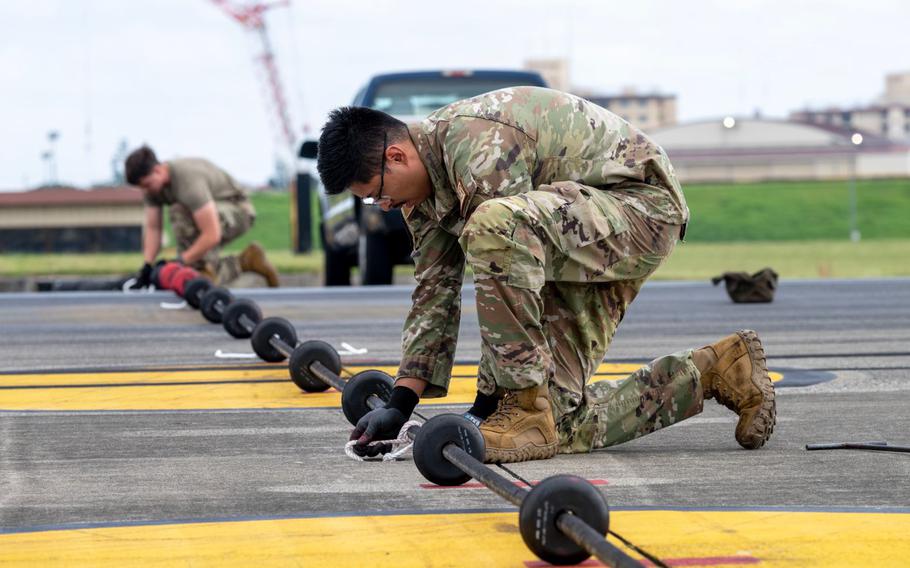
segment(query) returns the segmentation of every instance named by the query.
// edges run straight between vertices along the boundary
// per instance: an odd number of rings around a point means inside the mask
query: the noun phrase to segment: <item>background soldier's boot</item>
[[[239,254],[240,266],[243,271],[249,271],[257,273],[265,278],[269,287],[279,287],[279,281],[278,273],[274,267],[267,259],[264,250],[256,243],[251,243]]]
[[[496,411],[483,421],[480,428],[486,447],[485,461],[489,463],[503,463],[552,458],[557,453],[558,439],[546,385],[522,390],[508,391],[501,400]]]
[[[198,269],[200,275],[208,278],[214,284],[218,285],[219,283],[216,272],[210,263],[206,262]]]
[[[770,437],[776,421],[775,391],[767,370],[764,350],[756,333],[751,330],[741,330],[709,346],[696,350],[693,354],[694,362],[701,372],[701,382],[705,399],[713,398],[740,416],[735,435],[738,444],[747,449],[760,448]]]

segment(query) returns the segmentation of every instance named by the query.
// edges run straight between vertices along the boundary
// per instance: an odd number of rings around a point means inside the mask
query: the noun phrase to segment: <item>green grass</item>
[[[142,265],[142,255],[138,253],[108,253],[106,254],[5,254],[0,257],[0,276],[7,277],[39,276],[46,275],[103,275],[124,274],[136,271]]]
[[[849,241],[848,181],[814,182],[781,182],[731,185],[688,185],[684,188],[692,215],[686,240],[654,277],[664,279],[704,279],[726,271],[754,271],[766,266],[772,266],[785,278],[826,277],[910,276],[910,179],[894,180],[866,180],[857,182],[858,224],[863,240],[857,244]],[[299,256],[290,252],[289,194],[282,192],[260,192],[253,195],[258,220],[249,233],[227,247],[227,251],[238,251],[254,239],[266,248],[273,263],[282,273],[319,272],[322,264],[321,251]],[[8,254],[0,256],[0,276],[125,274],[135,271],[141,263],[139,252],[131,254],[88,254],[82,255]],[[165,257],[175,255],[171,247],[163,253]]]
[[[289,193],[285,192],[259,192],[254,195],[253,200],[257,215],[255,223],[251,230],[226,247],[227,251],[240,251],[253,240],[258,241],[266,250],[275,251],[290,251],[291,245],[291,229],[289,209],[290,205]]]
[[[239,251],[252,241],[258,241],[266,250],[273,251],[290,250],[291,242],[289,206],[290,208],[290,198],[287,192],[265,191],[252,194],[252,199],[257,215],[255,223],[250,231],[225,247],[225,251]],[[168,243],[175,243],[170,226],[169,218],[165,214],[165,221],[164,230],[167,235]]]
[[[681,243],[665,264],[654,274],[656,279],[696,279],[703,280],[727,271],[754,272],[766,266],[774,268],[785,278],[910,276],[910,239],[895,240],[866,240],[856,243],[845,241],[762,242],[740,243]],[[135,271],[141,263],[141,255],[137,254],[88,254],[6,255],[0,256],[0,275],[9,276],[126,274]],[[322,261],[321,251],[299,256],[285,251],[269,251],[269,257],[281,273],[314,273],[321,271]],[[396,269],[400,273],[407,273],[411,268],[403,266]]]
[[[827,181],[823,182],[777,182],[729,185],[688,185],[683,188],[692,214],[686,240],[693,242],[830,240],[847,239],[849,234],[849,181]],[[893,180],[861,180],[856,185],[858,227],[863,239],[910,239],[910,179]]]
[[[9,254],[0,256],[0,276],[9,277],[52,275],[123,275],[134,273],[142,264],[142,255],[138,253],[117,253],[115,254]],[[317,272],[322,269],[322,255],[321,251],[303,255],[296,255],[286,251],[270,251],[267,255],[279,271],[284,273]],[[176,255],[174,249],[168,249],[163,254],[164,258],[172,258]]]
[[[848,239],[850,231],[848,181],[802,182],[776,182],[728,185],[685,185],[684,190],[692,214],[687,236],[687,242],[786,241]],[[858,226],[863,239],[910,239],[910,179],[893,180],[862,180],[857,183]],[[229,251],[240,250],[253,239],[271,251],[290,250],[289,194],[282,192],[258,192],[252,197],[257,213],[257,221],[251,231],[227,247]]]
[[[838,278],[910,276],[910,239],[896,240],[865,240],[855,243],[848,241],[753,242],[733,243],[700,243],[692,242],[680,243],[667,261],[653,276],[657,279],[704,280],[728,271],[742,271],[751,273],[768,266],[776,270],[782,278]]]

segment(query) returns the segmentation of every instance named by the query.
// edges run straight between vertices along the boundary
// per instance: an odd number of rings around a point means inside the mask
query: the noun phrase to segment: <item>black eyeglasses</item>
[[[381,159],[380,180],[380,187],[375,197],[371,196],[362,198],[361,200],[364,205],[376,205],[385,198],[383,197],[384,181],[384,175],[386,159],[387,141],[387,131],[384,134],[384,141]]]

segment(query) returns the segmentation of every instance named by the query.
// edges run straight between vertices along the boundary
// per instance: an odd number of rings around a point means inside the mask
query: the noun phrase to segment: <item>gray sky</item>
[[[904,0],[639,0],[632,2],[581,0],[462,0],[453,3],[430,0],[293,0],[290,8],[274,8],[267,17],[292,118],[300,130],[306,123],[315,136],[330,108],[346,104],[371,73],[440,68],[511,68],[533,57],[568,57],[573,85],[610,93],[628,85],[677,95],[681,121],[754,112],[780,117],[797,108],[866,104],[882,93],[885,73],[910,70],[910,4]],[[0,192],[36,186],[48,180],[47,168],[40,155],[48,148],[47,131],[61,132],[56,145],[58,179],[80,185],[111,179],[111,160],[122,138],[132,147],[147,141],[163,159],[181,156],[207,156],[246,183],[260,185],[272,174],[276,142],[253,57],[258,51],[258,42],[208,0],[0,0],[0,70],[3,74],[0,113]]]

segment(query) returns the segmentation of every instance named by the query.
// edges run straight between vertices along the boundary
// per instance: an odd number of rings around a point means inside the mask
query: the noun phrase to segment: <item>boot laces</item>
[[[745,404],[749,397],[747,393],[739,391],[730,384],[727,379],[718,373],[718,374],[713,386],[712,393],[717,402],[738,414],[742,406]],[[745,357],[749,360],[750,370],[756,363],[753,359],[748,342],[744,337],[739,340],[744,342],[747,348]],[[764,353],[761,351],[758,356],[763,358]],[[716,354],[719,361],[720,359],[720,354]]]
[[[738,413],[739,407],[742,403],[742,400],[736,400],[736,391],[728,389],[727,385],[721,381],[719,385],[716,386],[714,394],[717,401],[730,410]]]
[[[507,425],[514,418],[520,416],[520,408],[518,403],[516,394],[512,391],[507,391],[505,395],[500,399],[496,411],[487,418],[489,425],[495,427],[501,427]]]

